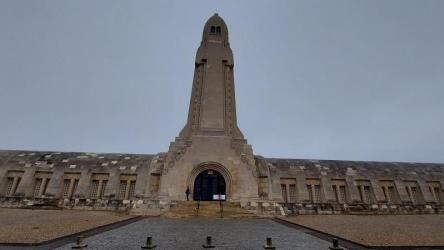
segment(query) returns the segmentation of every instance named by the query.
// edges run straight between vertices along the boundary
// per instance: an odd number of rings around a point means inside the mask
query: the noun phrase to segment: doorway
[[[224,177],[217,171],[210,169],[201,172],[196,178],[194,182],[194,187],[193,198],[194,200],[209,201],[218,200],[220,199],[225,200],[226,198],[226,183]],[[216,200],[214,195],[215,195],[222,195]]]

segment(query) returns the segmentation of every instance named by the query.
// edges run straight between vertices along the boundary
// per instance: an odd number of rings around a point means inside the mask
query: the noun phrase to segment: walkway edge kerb
[[[382,246],[366,245],[347,239],[334,235],[312,228],[284,219],[278,217],[274,217],[273,220],[278,223],[288,226],[301,231],[300,228],[302,228],[309,231],[311,235],[330,242],[334,238],[340,240],[343,246],[351,250],[368,249],[395,249],[404,250],[410,249],[408,250],[416,249],[420,250],[435,249],[444,249],[444,246]]]
[[[60,246],[75,241],[77,236],[83,236],[88,237],[107,231],[123,226],[127,225],[145,218],[147,218],[143,216],[137,216],[127,219],[108,224],[96,227],[82,231],[52,239],[45,241],[34,243],[4,243],[0,242],[0,246],[42,246],[52,244],[60,241]]]
[[[335,238],[339,240],[343,243],[345,242],[347,244],[341,244],[341,246],[343,246],[347,248],[352,250],[363,249],[369,249],[369,246],[358,243],[350,240],[320,231],[306,226],[289,221],[278,217],[276,217],[272,219],[278,223],[291,227],[300,231],[301,231],[300,228],[313,232],[318,234],[309,234],[311,235],[326,241],[331,242],[332,239]],[[303,232],[306,233],[308,232]]]

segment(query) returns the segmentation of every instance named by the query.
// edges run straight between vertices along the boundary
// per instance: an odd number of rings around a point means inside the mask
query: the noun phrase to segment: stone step
[[[375,211],[349,211],[348,214],[353,215],[372,215],[376,214]]]
[[[230,218],[248,218],[257,217],[254,213],[242,208],[239,203],[223,202],[223,211],[221,217],[220,208],[220,202],[209,202],[207,201],[199,203],[199,209],[197,212],[197,207],[198,203],[194,201],[189,201],[187,202],[178,202],[172,205],[172,206],[169,210],[162,213],[162,216],[172,218],[179,218],[202,217],[208,217],[215,218],[219,217]]]

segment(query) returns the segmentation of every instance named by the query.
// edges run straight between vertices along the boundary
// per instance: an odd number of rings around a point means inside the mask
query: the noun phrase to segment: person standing
[[[188,186],[185,192],[186,194],[187,201],[189,201],[190,189]]]

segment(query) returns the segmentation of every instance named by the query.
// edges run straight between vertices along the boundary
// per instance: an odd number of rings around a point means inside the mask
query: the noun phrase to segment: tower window
[[[211,33],[215,33],[216,31],[216,27],[215,26],[211,26],[210,31]]]
[[[221,27],[219,26],[216,27],[216,32],[217,34],[221,34]]]

